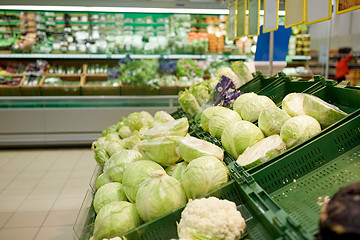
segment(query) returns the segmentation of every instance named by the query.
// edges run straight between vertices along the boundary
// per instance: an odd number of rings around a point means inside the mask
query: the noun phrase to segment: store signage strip
[[[258,36],[260,31],[260,10],[261,0],[249,0],[248,3],[249,12],[248,23],[248,36],[250,37],[254,36]]]
[[[306,0],[306,6],[305,10],[306,16],[306,24],[311,24],[320,22],[325,21],[331,19],[332,9],[332,0]]]
[[[272,31],[276,31],[278,28],[278,20],[279,4],[279,0],[264,0],[264,16],[263,33],[271,32]]]
[[[305,6],[305,0],[285,0],[285,28],[287,28],[301,24],[305,22],[305,12],[304,14]]]

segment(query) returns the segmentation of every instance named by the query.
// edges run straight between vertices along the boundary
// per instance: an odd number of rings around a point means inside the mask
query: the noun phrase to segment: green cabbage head
[[[326,102],[319,98],[318,97],[306,94],[304,98],[304,112],[308,115],[316,119],[320,124],[323,128],[325,128],[335,123],[341,119],[347,116],[348,114],[342,111],[337,107]]]
[[[116,141],[108,142],[106,145],[106,151],[110,157],[115,154],[115,153],[120,151],[123,150],[123,144],[125,144],[121,141],[123,140],[120,140]]]
[[[142,112],[135,112],[128,115],[127,120],[127,124],[132,132],[136,130],[139,130],[145,126],[147,126],[151,123],[153,122],[153,117],[149,113],[145,111],[140,111]]]
[[[277,106],[275,104],[269,97],[261,95],[258,95],[254,93],[247,93],[240,95],[235,101],[232,108],[238,113],[239,113],[242,119],[245,120],[252,122],[257,120],[262,110],[266,108],[269,105]]]
[[[186,135],[189,127],[189,124],[187,118],[181,118],[176,120],[170,121],[165,123],[154,127],[150,129],[144,133],[144,137],[147,139],[151,139],[164,136],[180,136],[182,137]]]
[[[108,153],[107,152],[104,148],[100,147],[98,147],[94,149],[94,158],[96,161],[97,162],[102,166],[104,166],[104,164],[108,161],[109,157]]]
[[[122,181],[123,175],[125,170],[128,165],[134,161],[137,161],[142,159],[142,155],[137,151],[133,150],[121,150],[113,155],[106,163],[103,170],[106,174],[112,181],[121,183]]]
[[[262,131],[254,124],[250,122],[242,120],[243,121],[237,121],[225,127],[225,128],[221,136],[222,145],[227,152],[236,160],[245,150],[264,138]]]
[[[303,115],[306,115],[305,111],[304,113],[304,108],[303,106],[305,94],[303,93],[291,93],[287,95],[286,95],[284,99],[282,101],[282,109],[292,117]]]
[[[221,135],[225,127],[229,125],[233,122],[242,120],[242,119],[239,114],[235,111],[225,108],[216,112],[211,118],[209,122],[209,133],[213,136],[219,139],[221,138]]]
[[[321,127],[319,123],[315,118],[305,115],[300,115],[302,116],[297,116],[292,118],[285,122],[281,129],[280,135],[283,140],[286,144],[287,148],[289,148],[295,145],[302,143],[311,138],[320,132],[321,132]]]
[[[188,114],[192,116],[194,116],[200,109],[200,105],[193,94],[192,94],[190,90],[186,89],[183,91],[179,92],[178,99],[180,105],[183,110]]]
[[[267,107],[260,113],[258,121],[258,125],[259,127],[265,135],[266,136],[277,134],[279,135],[280,133],[281,128],[285,122],[291,118],[286,112],[275,106],[271,105]]]
[[[272,135],[261,140],[252,146],[248,148],[238,157],[237,162],[240,166],[242,166],[246,169],[248,169],[265,162],[280,154],[286,150],[286,145],[283,141],[279,135]]]
[[[101,173],[98,177],[96,181],[96,185],[95,185],[97,190],[102,186],[108,183],[112,182],[110,178],[104,173]]]
[[[125,201],[127,200],[123,187],[121,183],[113,182],[104,185],[98,189],[94,196],[94,199],[93,204],[95,212],[98,213],[101,209],[101,208],[110,203],[116,201]]]
[[[146,140],[144,140],[138,144],[138,151],[142,154],[144,159],[152,160],[164,166],[168,166],[173,164],[180,159],[180,156],[177,154],[176,149],[177,144],[180,137],[176,136],[167,136]]]
[[[149,160],[141,160],[133,162],[127,166],[124,172],[122,181],[124,188],[125,193],[129,201],[134,202],[135,202],[136,196],[137,193],[140,185],[143,181],[151,177],[152,172],[156,170],[163,170],[163,168],[157,163],[153,161]]]
[[[209,122],[212,116],[218,111],[222,109],[224,109],[224,107],[218,106],[214,106],[207,108],[202,112],[201,116],[201,120],[200,124],[202,128],[205,132],[209,132]]]
[[[193,137],[183,137],[179,139],[178,144],[177,151],[183,160],[184,159],[186,162],[190,162],[195,159],[204,156],[213,156],[220,160],[221,161],[223,160],[224,156],[223,150],[219,147],[209,142]]]
[[[167,122],[175,120],[171,115],[164,111],[157,111],[154,116],[154,122],[150,124],[150,128],[154,127],[155,126],[160,125]]]
[[[228,171],[225,165],[220,160],[213,156],[205,156],[192,160],[188,165],[183,174],[182,183],[185,192],[188,199],[194,199],[203,196],[213,190],[217,188],[228,181]]]
[[[142,182],[139,188],[138,192],[136,196],[136,204],[137,210],[142,220],[146,222],[150,221],[165,214],[185,205],[187,201],[186,195],[180,182],[176,179],[166,174],[165,170],[157,170],[152,172],[152,177]]]
[[[125,201],[116,201],[106,205],[101,209],[96,217],[94,225],[94,240],[102,240],[105,238],[109,239],[120,235],[140,225],[141,221],[136,209],[136,205]]]
[[[122,126],[119,130],[119,134],[122,139],[128,138],[129,137],[133,135],[133,134],[128,126]]]
[[[183,161],[183,162],[178,163],[167,167],[165,170],[168,175],[173,177],[179,181],[181,182],[182,180],[183,173],[188,165],[187,162]]]

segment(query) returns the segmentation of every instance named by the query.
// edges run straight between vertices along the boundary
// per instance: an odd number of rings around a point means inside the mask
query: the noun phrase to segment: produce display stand
[[[26,77],[22,74],[7,74],[6,77],[21,77],[22,79],[18,85],[0,85],[0,95],[5,96],[16,96],[21,95],[20,88],[21,85],[25,78]]]
[[[314,95],[326,101],[339,107],[350,115],[330,126],[309,140],[290,149],[268,161],[246,171],[225,151],[224,161],[227,165],[232,180],[208,195],[234,201],[238,207],[246,221],[247,226],[246,230],[248,239],[315,239],[318,232],[318,221],[321,207],[325,197],[331,196],[341,187],[356,181],[360,179],[360,147],[360,90],[354,87],[338,85],[333,81],[325,80],[320,77],[310,80],[288,78],[282,73],[267,78],[256,72],[254,79],[245,86],[242,91],[253,91],[268,96],[279,106],[286,95],[292,92],[302,92]],[[177,238],[177,223],[181,217],[183,207],[149,222],[145,223],[122,235],[129,239],[166,239]],[[95,169],[89,184],[90,188],[85,198],[74,227],[74,235],[76,239],[88,239],[92,234],[96,215],[92,206],[96,179],[102,173],[102,168],[98,165]],[[180,108],[171,114],[175,119],[187,117],[189,121],[189,128],[188,133],[192,136],[209,141],[221,147],[221,142],[202,130],[199,124],[197,123]]]
[[[84,77],[79,74],[71,76],[72,75],[56,75],[54,76],[59,77],[64,81],[69,81],[76,82],[79,84],[68,86],[46,86],[44,85],[46,77],[49,77],[45,74],[40,83],[41,94],[44,96],[80,96],[81,94],[81,85],[82,87],[84,81]]]

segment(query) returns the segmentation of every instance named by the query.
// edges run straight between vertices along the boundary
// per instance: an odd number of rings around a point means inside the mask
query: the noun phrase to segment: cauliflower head
[[[208,198],[197,199],[188,203],[181,215],[180,221],[178,224],[178,235],[180,239],[193,240],[197,239],[194,235],[207,237],[212,239],[231,240],[242,236],[244,232],[246,224],[240,212],[238,211],[235,203],[227,200],[222,200],[215,197],[210,197]]]

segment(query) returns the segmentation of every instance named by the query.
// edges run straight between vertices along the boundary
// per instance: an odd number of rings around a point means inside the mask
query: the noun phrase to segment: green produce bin
[[[231,174],[238,182],[255,185],[271,197],[272,202],[268,203],[277,205],[293,218],[305,229],[306,229],[314,236],[319,233],[318,226],[320,212],[325,198],[332,197],[340,188],[348,185],[354,182],[360,181],[360,110],[358,109],[345,119],[342,120],[333,126],[327,129],[316,138],[301,145],[263,167],[245,171],[234,162],[229,165]]]
[[[237,89],[244,93],[251,92],[257,93],[263,89],[268,87],[275,86],[280,83],[284,81],[285,75],[284,73],[279,73],[275,75],[271,76],[264,76],[261,72],[257,71],[254,75],[253,73],[254,78],[240,87],[241,88]]]
[[[278,220],[283,219],[292,219],[287,214],[275,206],[269,205],[255,192],[251,188],[246,186],[242,188],[233,180],[230,181],[206,196],[215,196],[222,199],[227,199],[236,203],[238,209],[241,213],[246,222],[246,231],[247,235],[244,239],[252,239],[256,240],[269,239],[282,239],[286,237],[288,239],[306,239],[306,230],[293,226]],[[184,207],[182,207],[154,220],[143,224],[136,228],[122,235],[128,240],[138,239],[147,240],[160,240],[173,238],[177,239],[177,224],[180,220]],[[74,226],[75,239],[88,240],[92,234],[96,215],[91,203],[92,199],[91,190],[89,190],[85,197],[84,201]]]

